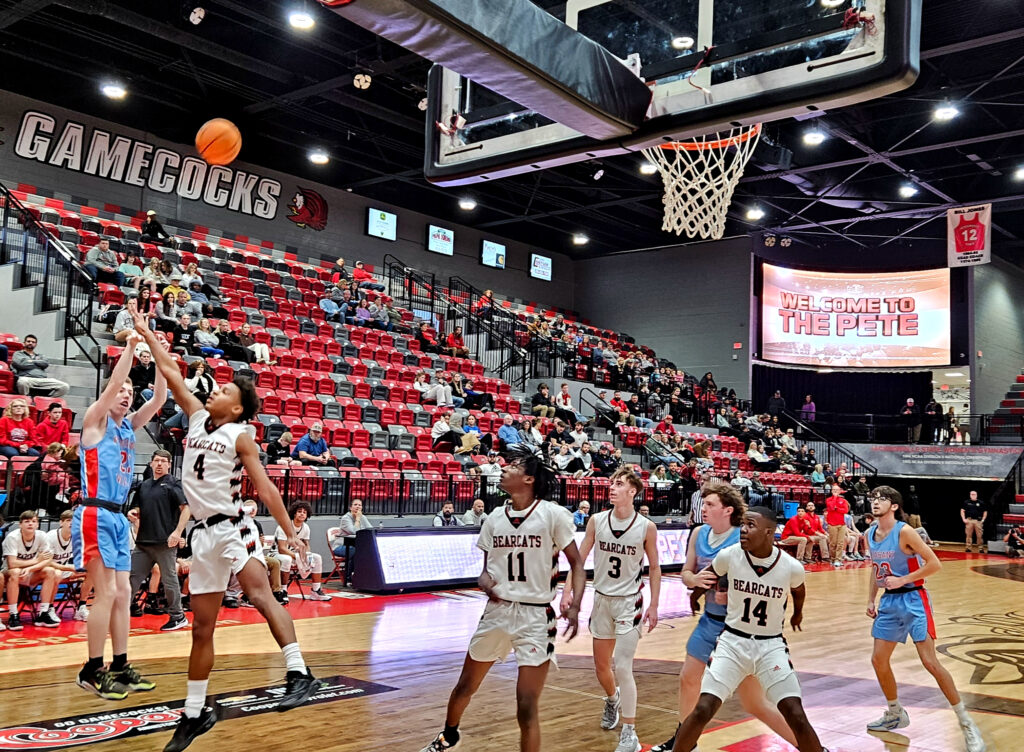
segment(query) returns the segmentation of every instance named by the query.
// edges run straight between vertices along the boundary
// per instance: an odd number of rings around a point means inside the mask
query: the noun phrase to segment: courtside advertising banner
[[[991,263],[991,203],[973,206],[955,208],[947,210],[947,254],[949,267],[963,267]]]
[[[852,368],[929,367],[949,364],[951,344],[950,272],[948,268],[886,273],[842,273],[791,269],[764,263],[761,301],[761,358],[778,363],[831,368]]]

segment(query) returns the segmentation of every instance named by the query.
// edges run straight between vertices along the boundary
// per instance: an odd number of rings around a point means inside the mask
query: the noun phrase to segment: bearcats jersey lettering
[[[769,636],[782,634],[789,591],[804,584],[805,572],[802,564],[792,557],[779,549],[774,549],[772,556],[765,560],[754,559],[737,544],[724,549],[717,554],[712,565],[715,573],[720,577],[727,578],[729,587],[726,620],[727,626],[749,634]]]
[[[642,589],[642,569],[645,552],[644,545],[648,522],[647,518],[634,512],[631,519],[621,520],[613,516],[613,510],[607,510],[593,516],[595,530],[594,553],[594,587],[598,593],[608,596],[632,596]]]
[[[486,570],[496,581],[494,592],[502,600],[527,603],[548,603],[554,598],[557,582],[559,552],[574,541],[575,527],[571,513],[567,509],[546,500],[539,500],[522,512],[515,512],[510,504],[492,513],[483,522],[476,546],[487,553]]]
[[[251,426],[239,423],[228,423],[215,428],[211,423],[209,413],[204,409],[190,415],[190,427],[186,438],[182,476],[182,483],[192,517],[200,521],[215,514],[237,515],[240,505],[240,493],[243,464],[235,449],[237,438],[243,433],[251,433]]]
[[[73,549],[71,537],[64,541],[61,537],[59,527],[50,531],[46,535],[46,550],[53,554],[52,562],[62,565],[72,565],[73,553]]]

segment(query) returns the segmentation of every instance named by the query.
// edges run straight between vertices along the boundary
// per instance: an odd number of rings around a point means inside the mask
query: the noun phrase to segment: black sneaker
[[[675,739],[675,734],[667,740],[652,747],[650,752],[672,752],[673,750]]]
[[[48,611],[38,614],[34,621],[34,625],[52,628],[60,627],[61,622],[60,618],[51,610],[46,610]]]
[[[116,680],[115,676],[110,671],[99,670],[91,677],[84,676],[84,670],[78,674],[76,682],[78,686],[99,696],[104,699],[111,700],[122,700],[126,698],[129,692],[128,688]]]
[[[238,608],[239,604],[237,599],[233,597],[225,596],[222,601],[223,607],[228,608]]]
[[[132,691],[151,691],[156,687],[155,683],[150,680],[146,679],[130,664],[126,664],[121,670],[111,670],[110,672],[118,682],[122,684]]]
[[[167,614],[166,609],[157,603],[151,604],[147,603],[144,609],[144,613],[150,615],[163,615]]]
[[[286,691],[276,709],[280,713],[294,708],[306,702],[309,698],[320,686],[308,666],[305,674],[295,671],[288,671],[286,675]]]
[[[160,627],[160,631],[173,631],[190,626],[188,620],[183,615],[179,617],[170,617],[166,623]]]
[[[249,599],[244,595],[243,595],[240,600],[241,607],[250,608],[255,608],[255,605],[251,603]]]
[[[7,629],[11,631],[21,631],[23,628],[19,615],[17,613],[9,614],[9,618],[7,624]]]
[[[289,599],[286,591],[282,589],[278,591],[274,591],[274,596],[277,601],[283,605],[287,605],[289,603]]]
[[[204,707],[197,718],[192,718],[182,715],[171,739],[164,747],[164,752],[180,752],[185,749],[199,736],[209,731],[218,720],[215,711],[209,707]]]
[[[143,611],[142,607],[137,604],[139,603],[133,602],[130,608],[130,617],[139,617],[143,616]]]

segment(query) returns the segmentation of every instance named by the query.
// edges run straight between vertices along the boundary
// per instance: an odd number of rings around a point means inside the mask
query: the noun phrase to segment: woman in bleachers
[[[417,329],[416,338],[423,353],[431,353],[440,354],[440,349],[438,343],[431,335],[426,322],[422,322]]]
[[[390,331],[394,328],[387,308],[383,300],[379,299],[378,300],[370,302],[368,307],[372,317],[371,322],[372,325],[384,331]]]
[[[179,325],[179,321],[176,315],[177,308],[175,295],[169,292],[163,295],[162,299],[156,308],[155,326],[157,330],[167,332],[173,332]]]
[[[160,260],[160,274],[167,280],[166,285],[168,285],[172,283],[176,274],[180,279],[180,270],[177,265],[166,259]]]
[[[747,453],[748,458],[757,470],[768,472],[776,472],[779,468],[779,461],[770,457],[764,452],[763,445],[756,440],[751,442],[748,448]]]
[[[154,295],[149,286],[142,286],[137,301],[137,307],[140,313],[147,318],[151,329],[156,328],[157,311],[161,300],[159,295]]]
[[[257,342],[252,333],[250,324],[246,322],[242,324],[237,334],[238,343],[243,347],[247,349],[253,354],[254,362],[273,365],[277,362],[270,359],[270,354],[268,344]]]
[[[31,446],[35,430],[35,424],[28,416],[29,408],[26,399],[18,397],[12,400],[3,411],[3,416],[0,420],[0,455],[9,458],[20,456],[40,457],[40,452]]]
[[[435,384],[429,384],[430,376],[427,372],[419,372],[416,376],[412,386],[421,393],[421,402],[433,401],[440,407],[453,407],[454,405],[451,387],[439,382]]]
[[[242,362],[247,364],[251,363],[255,360],[255,356],[253,352],[242,345],[237,335],[231,330],[230,323],[227,319],[221,319],[215,332],[218,342],[217,347],[223,351],[227,359]]]
[[[194,360],[188,365],[189,375],[185,380],[185,385],[196,398],[204,405],[211,394],[218,389],[218,385],[212,373],[209,372],[207,364],[202,360]]]
[[[532,417],[528,416],[524,416],[521,421],[519,429],[519,436],[523,442],[537,448],[541,447],[544,443],[544,438]]]
[[[811,481],[814,486],[823,486],[825,482],[825,476],[823,470],[823,466],[820,464],[816,464],[811,474]]]
[[[189,289],[193,280],[197,280],[201,285],[203,281],[201,274],[196,263],[193,262],[188,264],[182,276],[181,286],[187,290]]]
[[[150,259],[148,265],[144,268],[142,276],[142,284],[147,285],[153,294],[157,294],[157,292],[170,283],[170,278],[164,275],[161,266],[161,260],[155,257]]]
[[[369,308],[369,303],[366,297],[361,297],[355,310],[356,324],[360,326],[372,326],[373,316]]]
[[[211,330],[209,319],[203,318],[199,320],[198,328],[194,334],[194,339],[193,352],[200,354],[205,357],[213,356],[219,358],[224,355],[224,350],[219,347],[220,342],[217,334]]]
[[[131,286],[138,290],[143,280],[143,271],[139,257],[136,253],[128,253],[124,262],[118,266],[118,271],[124,275],[126,285]]]

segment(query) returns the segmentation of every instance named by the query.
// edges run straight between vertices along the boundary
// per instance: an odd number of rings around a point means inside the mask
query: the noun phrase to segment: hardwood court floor
[[[302,749],[353,752],[379,748],[419,751],[439,728],[447,699],[484,603],[478,592],[462,591],[381,598],[337,598],[328,604],[300,603],[291,605],[306,660],[320,677],[345,677],[379,685],[377,694],[341,698],[282,714],[257,712],[223,721],[193,744],[192,750]],[[954,717],[909,644],[896,650],[894,665],[913,724],[899,733],[867,735],[863,725],[879,715],[884,704],[870,667],[870,621],[864,614],[869,571],[863,564],[837,571],[822,568],[808,576],[804,631],[786,634],[803,687],[806,707],[823,743],[834,751],[948,752],[964,749]],[[0,633],[0,750],[68,748],[68,735],[43,722],[78,717],[78,728],[103,739],[126,709],[157,709],[148,717],[174,720],[162,705],[182,700],[189,632],[151,633],[161,617],[145,617],[129,648],[134,664],[159,684],[154,692],[135,694],[122,703],[104,702],[72,685],[84,653],[81,623],[65,623],[59,631],[28,626],[21,634]],[[1000,558],[946,553],[943,571],[929,583],[944,664],[953,674],[991,749],[1014,752],[1024,746],[1024,566]],[[558,644],[560,670],[551,672],[541,704],[545,750],[614,750],[619,735],[598,728],[602,704],[590,657],[590,639],[584,628],[574,642]],[[675,726],[677,674],[683,647],[695,623],[678,576],[669,576],[663,589],[661,625],[641,641],[636,668],[640,699],[637,728],[645,747],[665,739]],[[265,625],[248,609],[221,612],[225,621],[217,633],[218,661],[210,683],[210,694],[227,693],[238,703],[258,703],[259,689],[281,682],[284,663]],[[496,665],[471,704],[462,725],[465,752],[509,752],[519,748],[514,706],[515,666],[510,662]],[[700,741],[701,752],[784,752],[792,749],[729,701]],[[89,743],[93,751],[160,750],[170,734],[163,730],[146,735]]]

